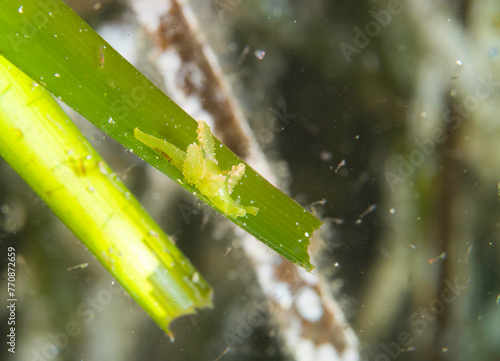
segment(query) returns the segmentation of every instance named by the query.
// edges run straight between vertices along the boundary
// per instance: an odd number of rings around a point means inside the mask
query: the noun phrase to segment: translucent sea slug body
[[[186,153],[168,142],[142,132],[136,127],[134,131],[134,137],[163,156],[177,168],[181,171],[187,181],[193,185],[217,207],[226,215],[234,217],[245,217],[247,214],[256,215],[259,209],[252,206],[242,206],[230,196],[233,190],[245,173],[245,166],[242,162],[236,166],[232,166],[232,169],[228,171],[221,170],[215,157],[215,150],[213,137],[207,124],[203,121],[199,121],[197,131],[199,144],[194,143],[188,146]]]

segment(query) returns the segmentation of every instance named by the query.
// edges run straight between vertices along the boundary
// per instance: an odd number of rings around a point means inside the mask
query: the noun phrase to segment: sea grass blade
[[[216,209],[214,205],[194,187],[186,182],[181,172],[151,149],[134,138],[133,131],[136,127],[145,133],[168,141],[184,151],[192,143],[197,141],[195,121],[122,57],[66,5],[61,0],[0,0],[0,53],[62,100],[105,132],[188,190]],[[308,270],[312,269],[308,253],[309,237],[322,223],[289,197],[277,189],[247,165],[245,176],[235,188],[232,195],[241,201],[241,205],[251,205],[259,208],[258,215],[238,218],[225,214],[231,220],[283,256]],[[222,169],[229,169],[243,161],[216,140],[216,157]]]
[[[191,264],[142,207],[83,136],[48,92],[0,55],[0,154],[37,193],[54,212],[76,235],[154,320],[171,336],[168,326],[173,318],[194,312],[195,308],[210,307],[212,294],[210,287]]]

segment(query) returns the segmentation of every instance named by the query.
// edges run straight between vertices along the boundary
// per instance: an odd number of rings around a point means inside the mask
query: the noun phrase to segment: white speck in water
[[[299,224],[299,222],[296,222],[297,227]]]
[[[109,117],[108,122],[110,124],[116,124],[112,117]]]
[[[23,6],[19,6],[18,11],[18,12],[22,14],[23,12]]]
[[[360,135],[356,135],[355,139],[358,140],[360,137]]]
[[[458,66],[462,66],[463,64],[464,63],[460,60],[457,60],[456,63]]]
[[[321,151],[320,155],[320,159],[325,162],[329,161],[333,158],[333,154],[331,152],[327,151],[323,150],[325,151]]]
[[[307,232],[306,231],[304,235],[307,237],[309,237],[309,233]]]
[[[299,241],[300,244],[302,241],[302,239],[297,240]]]
[[[111,283],[113,286],[115,283],[114,279]]]
[[[256,57],[260,60],[261,60],[265,57],[266,53],[264,50],[257,49],[254,54],[255,54]]]
[[[54,76],[58,78],[60,77],[60,74],[59,73],[55,73]]]
[[[198,283],[200,279],[199,273],[197,272],[195,272],[192,277],[192,281],[195,283]]]
[[[334,265],[335,268],[339,268],[339,262],[335,262]]]
[[[88,160],[92,159],[92,155],[87,155],[86,158],[86,160]]]
[[[95,191],[94,187],[90,186],[88,187],[88,191],[93,192]]]
[[[390,214],[395,214],[395,210],[396,209],[392,208],[389,210]]]

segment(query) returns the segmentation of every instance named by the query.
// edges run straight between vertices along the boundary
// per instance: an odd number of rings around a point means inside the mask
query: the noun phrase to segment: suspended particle
[[[339,173],[337,172],[341,169],[340,168],[346,165],[346,161],[344,158],[337,166],[336,170],[335,168],[335,173]]]
[[[230,347],[226,347],[224,350],[214,361],[218,361],[225,355],[231,351]]]
[[[432,258],[428,260],[428,264],[431,264],[439,260],[445,259],[447,254],[446,252],[442,252],[440,255],[434,258]]]
[[[413,346],[409,347],[406,348],[402,349],[401,348],[401,352],[410,352],[415,351],[415,347],[411,347]]]
[[[266,53],[264,50],[257,49],[254,54],[255,54],[256,57],[260,60],[261,60],[265,57]]]
[[[377,206],[376,204],[372,204],[361,214],[359,216],[355,223],[355,224],[359,224],[362,223],[362,219],[367,215],[372,212],[377,208]]]
[[[325,151],[321,151],[320,155],[320,159],[325,162],[329,161],[333,158],[333,154],[331,152],[324,150]]]
[[[89,266],[89,263],[81,263],[83,264],[79,264],[71,267],[66,268],[69,270],[73,270],[79,268],[83,269]]]

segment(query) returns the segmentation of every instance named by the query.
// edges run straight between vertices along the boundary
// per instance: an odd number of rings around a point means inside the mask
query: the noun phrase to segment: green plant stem
[[[87,141],[46,90],[16,68],[4,58],[0,56],[0,154],[38,194],[148,313],[170,336],[168,325],[173,318],[194,312],[195,308],[210,307],[212,291],[206,282],[162,230],[146,212]]]

